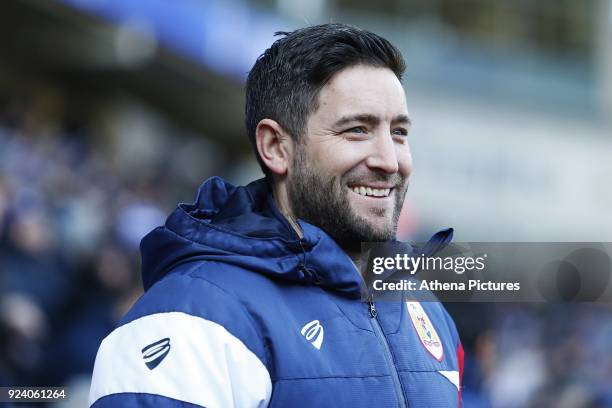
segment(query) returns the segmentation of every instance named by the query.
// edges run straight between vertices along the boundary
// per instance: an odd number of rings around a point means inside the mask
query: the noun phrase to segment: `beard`
[[[359,251],[362,242],[383,242],[394,238],[400,213],[408,185],[406,178],[396,174],[391,175],[386,173],[374,171],[351,171],[340,177],[322,173],[309,159],[303,149],[298,146],[292,170],[292,174],[288,180],[288,198],[292,209],[295,216],[322,229],[336,241],[341,247],[353,251]],[[365,218],[357,214],[350,205],[348,184],[365,184],[369,182],[384,182],[394,186],[395,200],[392,213],[383,208],[372,208],[370,212],[372,217],[384,217],[390,219],[384,227],[375,227]]]

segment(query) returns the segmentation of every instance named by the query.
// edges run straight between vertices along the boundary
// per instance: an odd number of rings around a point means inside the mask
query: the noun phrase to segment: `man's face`
[[[305,139],[297,144],[293,161],[288,174],[288,192],[290,204],[295,216],[323,229],[341,244],[357,246],[359,242],[388,240],[394,236],[399,215],[404,199],[412,164],[407,135],[410,126],[404,91],[399,81],[390,69],[358,65],[341,70],[320,91],[318,108],[308,119]]]

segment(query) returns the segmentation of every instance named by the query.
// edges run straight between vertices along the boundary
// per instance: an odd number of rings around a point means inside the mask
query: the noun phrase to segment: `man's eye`
[[[407,129],[401,128],[396,128],[398,129],[394,129],[392,133],[395,135],[406,136],[408,135],[408,133]]]
[[[357,126],[359,127],[354,127],[347,130],[344,132],[353,133],[363,134],[367,133],[367,129],[366,128],[362,126]]]

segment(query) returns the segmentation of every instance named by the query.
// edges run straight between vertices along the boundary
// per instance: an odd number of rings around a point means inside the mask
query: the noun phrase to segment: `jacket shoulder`
[[[241,302],[221,287],[186,270],[169,274],[154,285],[139,299],[113,332],[102,341],[96,357],[89,403],[98,406],[132,406],[135,400],[144,405],[147,398],[160,402],[159,406],[257,406],[266,404],[271,394],[271,381],[267,366],[267,353],[257,327]]]
[[[207,279],[203,269],[215,268],[207,262],[196,262],[185,267],[180,267],[172,271],[144,293],[121,320],[119,327],[146,316],[163,313],[180,313],[213,322],[223,327],[233,335],[245,343],[263,361],[267,360],[265,351],[262,346],[261,335],[247,308],[231,287],[213,279]]]

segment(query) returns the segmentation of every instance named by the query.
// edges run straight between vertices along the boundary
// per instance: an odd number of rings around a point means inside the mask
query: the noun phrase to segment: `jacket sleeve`
[[[452,334],[454,349],[456,361],[457,374],[456,379],[456,385],[458,389],[458,405],[459,407],[463,406],[462,397],[463,378],[464,366],[464,351],[457,328],[452,318],[446,309],[441,305],[440,305],[443,311],[445,319],[450,330]]]
[[[124,319],[123,323],[102,341],[96,358],[88,405],[95,408],[119,407],[266,407],[272,391],[270,376],[264,362],[265,351],[260,338],[246,311],[235,299],[207,281],[184,277],[166,279],[153,287],[142,297]]]

